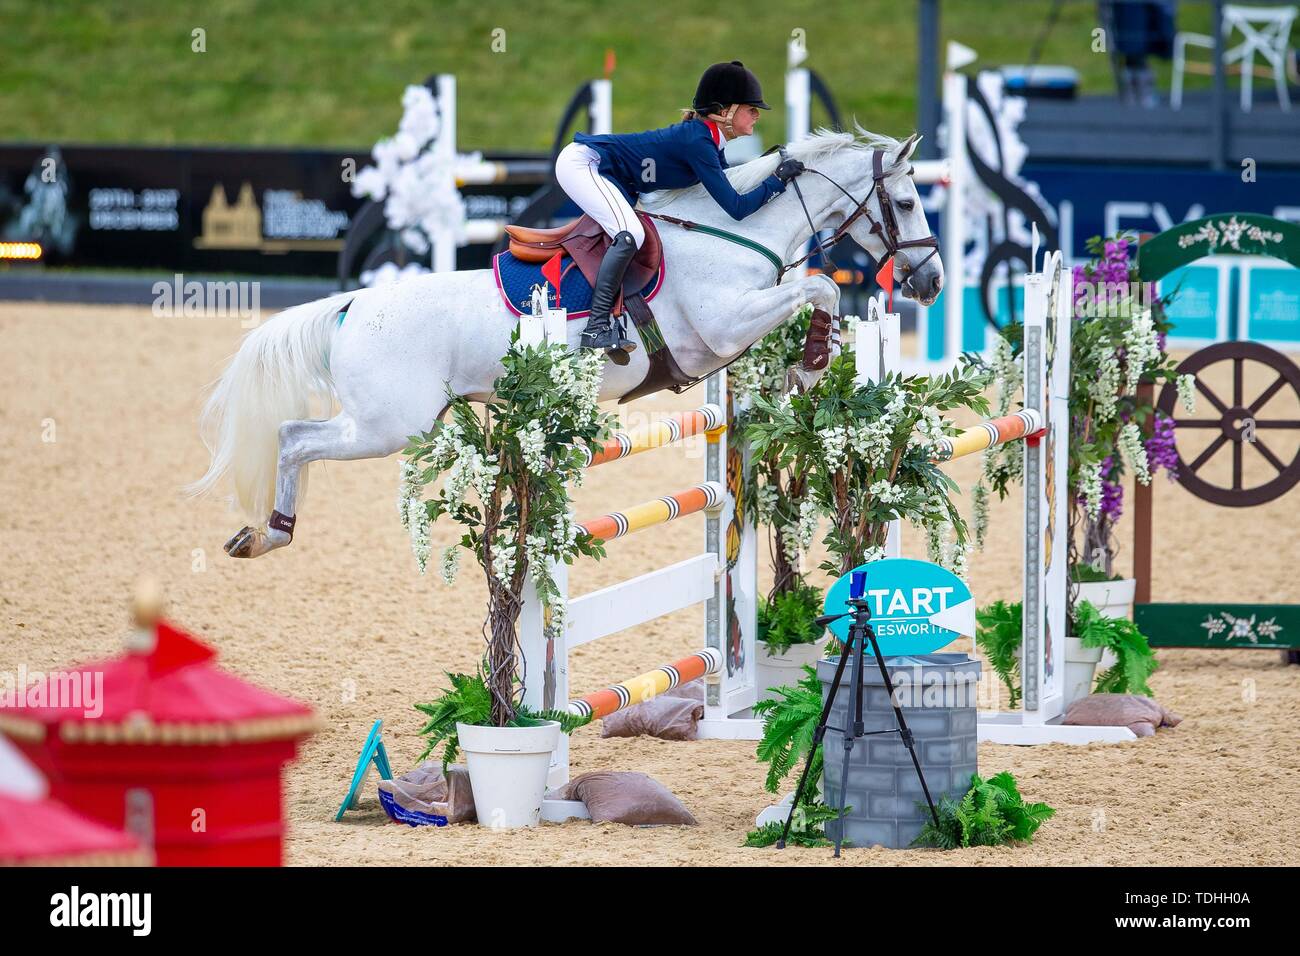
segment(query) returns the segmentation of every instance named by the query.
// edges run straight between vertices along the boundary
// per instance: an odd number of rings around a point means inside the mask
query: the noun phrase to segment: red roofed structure
[[[0,866],[104,866],[149,865],[153,856],[130,836],[85,818],[46,796],[47,784],[4,737],[0,735]]]
[[[53,866],[114,866],[149,865],[152,855],[129,835],[83,817],[54,800],[25,800],[0,793],[0,866],[48,865]]]
[[[92,713],[86,702],[27,698],[16,707],[0,710],[0,727],[47,776],[54,798],[106,825],[127,831],[155,850],[158,865],[280,865],[283,858],[282,770],[296,756],[298,741],[316,729],[316,720],[308,705],[264,691],[214,665],[216,650],[164,621],[144,619],[126,655],[62,673],[60,688],[77,687],[79,680],[98,689]]]

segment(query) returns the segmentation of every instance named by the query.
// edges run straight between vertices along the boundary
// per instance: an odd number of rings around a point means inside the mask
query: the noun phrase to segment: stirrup
[[[580,345],[585,348],[603,349],[615,346],[618,340],[612,317],[604,320],[589,321],[588,325],[583,329],[580,338]]]
[[[580,343],[584,347],[605,350],[608,357],[617,365],[624,366],[630,362],[630,353],[636,350],[638,344],[626,336],[622,322],[616,318],[612,316],[603,321],[596,321],[583,330]]]
[[[612,335],[615,343],[606,349],[606,356],[618,366],[626,366],[630,361],[630,353],[636,350],[638,344],[626,335],[621,318],[611,317]]]

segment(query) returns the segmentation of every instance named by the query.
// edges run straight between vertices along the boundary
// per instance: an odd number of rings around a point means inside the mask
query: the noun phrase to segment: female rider
[[[663,189],[678,189],[702,183],[711,196],[733,219],[742,220],[784,189],[790,180],[804,170],[798,160],[786,160],[756,188],[744,195],[735,192],[723,170],[728,165],[722,149],[730,139],[751,134],[762,109],[767,109],[758,79],[737,60],[710,66],[700,79],[691,109],[683,111],[683,120],[672,126],[638,133],[593,135],[580,133],[559,154],[556,165],[557,181],[566,194],[613,239],[600,265],[592,295],[590,315],[580,343],[585,347],[605,349],[615,364],[626,365],[636,344],[627,337],[621,320],[611,315],[627,267],[645,240],[645,231],[633,208],[640,194]]]

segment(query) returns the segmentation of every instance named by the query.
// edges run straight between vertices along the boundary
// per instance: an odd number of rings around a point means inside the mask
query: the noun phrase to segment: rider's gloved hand
[[[784,184],[788,184],[790,180],[804,172],[805,168],[804,164],[797,159],[789,158],[781,162],[774,172],[774,175]]]

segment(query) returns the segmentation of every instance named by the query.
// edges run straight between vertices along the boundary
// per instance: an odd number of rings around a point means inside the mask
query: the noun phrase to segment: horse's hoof
[[[249,526],[245,526],[224,544],[224,551],[234,558],[252,558],[263,552],[256,549],[261,532]]]
[[[628,352],[622,349],[611,349],[606,352],[608,358],[616,365],[621,367],[629,364],[630,360],[630,356]]]

